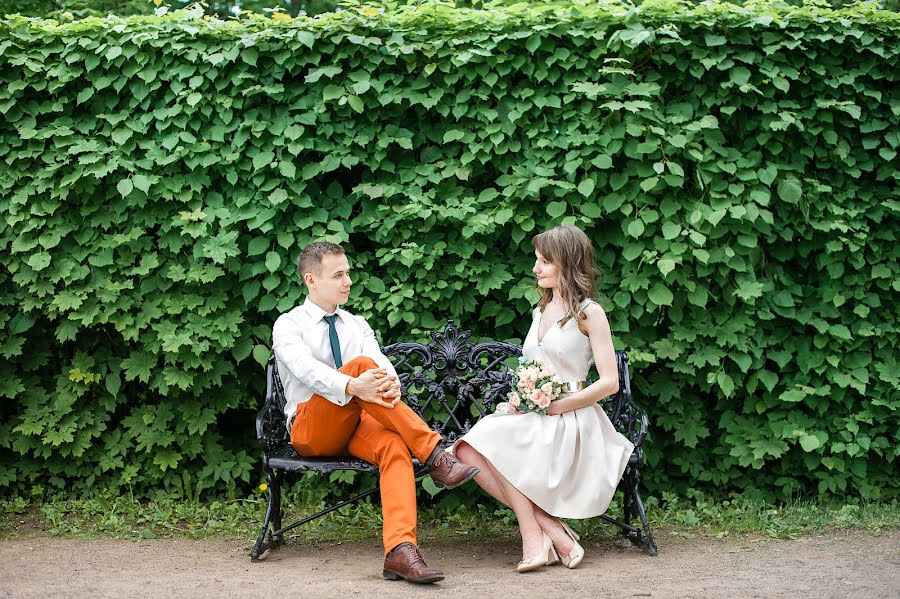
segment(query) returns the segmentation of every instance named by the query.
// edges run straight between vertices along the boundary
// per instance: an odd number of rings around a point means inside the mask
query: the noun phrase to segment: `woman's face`
[[[558,287],[558,279],[557,266],[544,257],[540,252],[535,251],[536,258],[534,267],[532,269],[536,276],[538,286],[543,289],[552,289]]]

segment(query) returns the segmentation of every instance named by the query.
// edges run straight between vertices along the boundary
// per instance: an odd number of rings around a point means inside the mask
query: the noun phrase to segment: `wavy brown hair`
[[[560,322],[560,326],[565,325],[571,318],[576,317],[578,321],[586,320],[586,316],[579,306],[585,299],[595,299],[595,283],[598,273],[592,245],[588,237],[580,228],[570,225],[562,225],[541,233],[533,237],[532,242],[537,251],[545,258],[557,267],[559,292],[563,303],[566,307],[566,313]],[[542,296],[539,303],[539,308],[542,312],[553,296],[553,291],[549,289],[542,289]]]

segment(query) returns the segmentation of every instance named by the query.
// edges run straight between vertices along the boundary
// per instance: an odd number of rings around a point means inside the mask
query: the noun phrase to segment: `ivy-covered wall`
[[[571,3],[464,10],[433,2],[389,12],[365,5],[314,18],[221,22],[181,12],[153,17],[89,19],[65,24],[11,17],[0,25],[0,494],[39,484],[82,492],[92,487],[132,487],[136,493],[238,490],[260,478],[252,421],[263,392],[262,370],[275,317],[303,299],[292,264],[299,247],[321,237],[345,243],[356,273],[350,309],[369,317],[384,342],[423,337],[451,317],[483,338],[522,339],[534,299],[531,235],[556,223],[577,223],[595,240],[602,271],[601,289],[619,348],[630,351],[636,396],[652,416],[647,483],[653,492],[693,487],[741,491],[755,487],[774,497],[807,492],[897,496],[898,414],[898,147],[900,143],[900,16],[868,9],[789,8],[760,3],[698,6],[651,0],[636,8],[614,3]]]

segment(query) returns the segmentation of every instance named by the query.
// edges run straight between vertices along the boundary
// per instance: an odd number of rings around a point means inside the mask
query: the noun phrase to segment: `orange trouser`
[[[413,410],[400,401],[393,409],[352,398],[345,406],[339,406],[315,393],[309,401],[299,404],[291,430],[291,444],[298,453],[305,456],[328,456],[351,455],[375,465],[379,469],[383,519],[383,540],[386,554],[400,543],[407,542],[416,543],[416,512],[415,481],[410,452],[423,464],[441,439]],[[365,371],[379,367],[371,358],[360,356],[343,365],[339,371],[355,378]]]

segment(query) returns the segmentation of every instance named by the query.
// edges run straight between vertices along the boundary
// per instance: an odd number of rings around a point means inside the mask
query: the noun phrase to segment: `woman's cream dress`
[[[606,511],[634,447],[630,441],[616,430],[599,403],[558,415],[545,416],[532,413],[520,414],[493,414],[483,417],[459,442],[467,442],[480,453],[513,485],[537,505],[553,516],[567,518],[585,518],[597,516]],[[581,333],[574,318],[562,325],[554,324],[540,341],[538,337],[541,312],[535,308],[531,327],[523,345],[523,357],[549,363],[564,382],[585,380],[593,358],[589,338]]]

